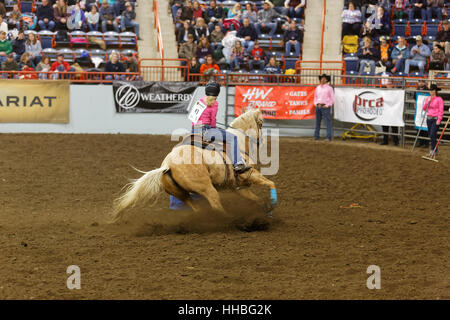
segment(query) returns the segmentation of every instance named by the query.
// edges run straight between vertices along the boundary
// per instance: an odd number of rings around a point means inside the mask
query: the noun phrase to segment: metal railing
[[[48,81],[55,80],[67,80],[73,83],[85,83],[108,84],[118,80],[127,81],[134,81],[140,79],[140,74],[127,72],[122,73],[100,72],[49,72],[27,71],[0,71],[0,79],[21,80],[44,80]]]
[[[154,22],[154,27],[156,30],[157,38],[156,36],[157,44],[157,48],[159,52],[161,60],[162,59],[164,59],[164,50],[162,37],[161,30],[159,15],[158,8],[158,0],[153,0],[153,4]]]

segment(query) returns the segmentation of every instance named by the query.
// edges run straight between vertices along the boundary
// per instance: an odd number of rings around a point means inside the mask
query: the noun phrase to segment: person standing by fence
[[[331,77],[325,74],[321,74],[323,75],[319,76],[320,85],[316,87],[314,95],[314,101],[316,117],[316,124],[314,138],[315,140],[319,140],[320,136],[320,130],[322,118],[324,118],[326,122],[327,130],[327,140],[331,142],[331,108],[334,103],[334,93],[333,89],[329,84]]]
[[[423,107],[423,110],[427,110],[427,124],[431,147],[430,154],[436,156],[438,153],[438,149],[435,150],[436,146],[436,142],[438,129],[443,118],[444,112],[444,102],[442,98],[437,96],[437,92],[441,90],[435,83],[430,86],[430,96],[425,99]]]

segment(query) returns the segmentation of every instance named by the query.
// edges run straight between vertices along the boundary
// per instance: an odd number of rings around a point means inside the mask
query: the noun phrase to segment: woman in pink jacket
[[[246,164],[240,153],[237,137],[233,134],[223,129],[216,128],[216,117],[218,109],[218,105],[217,98],[220,92],[220,85],[217,83],[212,81],[207,84],[205,91],[206,95],[199,100],[208,107],[206,107],[196,123],[192,123],[194,133],[200,133],[206,141],[219,141],[225,143],[230,147],[231,151],[229,155],[233,164],[233,168],[237,173],[241,173],[245,171],[249,168]]]
[[[437,148],[435,151],[436,145],[437,131],[442,120],[444,112],[444,102],[442,98],[437,96],[437,92],[441,90],[435,83],[430,86],[430,96],[426,98],[423,106],[423,110],[427,110],[427,120],[428,134],[430,139],[431,147],[430,155],[437,155],[438,151]]]

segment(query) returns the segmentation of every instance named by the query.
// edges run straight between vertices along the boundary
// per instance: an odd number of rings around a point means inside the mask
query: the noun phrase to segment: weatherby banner
[[[69,81],[58,80],[52,81],[26,80],[0,80],[0,122],[7,123],[69,123],[70,84]]]
[[[403,117],[404,101],[404,90],[386,90],[367,88],[356,89],[350,88],[335,88],[335,107],[334,114],[335,119],[346,122],[379,125],[403,127],[404,125]]]
[[[198,86],[198,82],[156,82],[134,81],[132,82],[118,81],[113,82],[113,89],[116,111],[120,113],[187,113],[187,108],[193,97],[193,93]]]
[[[256,107],[260,109],[264,118],[269,119],[289,119],[298,120],[311,119],[315,118],[314,101],[314,87],[297,87],[249,86],[236,86],[235,93],[235,115],[238,116],[246,109],[250,107]]]

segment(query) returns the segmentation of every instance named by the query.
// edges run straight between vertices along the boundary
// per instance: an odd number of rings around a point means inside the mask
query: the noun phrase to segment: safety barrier
[[[85,83],[108,84],[118,80],[129,81],[141,80],[139,73],[132,73],[128,72],[122,73],[98,72],[48,72],[26,71],[0,71],[0,79],[23,80],[67,80],[73,83]]]
[[[161,59],[164,59],[164,50],[162,37],[158,8],[158,0],[153,0],[153,5],[154,23],[154,27],[156,30],[157,38],[156,36],[157,44],[157,48]]]
[[[148,81],[169,81],[174,82],[187,81],[189,78],[189,67],[188,65],[189,61],[185,59],[159,59],[155,58],[151,59],[145,58],[138,61],[140,74],[142,79]]]

